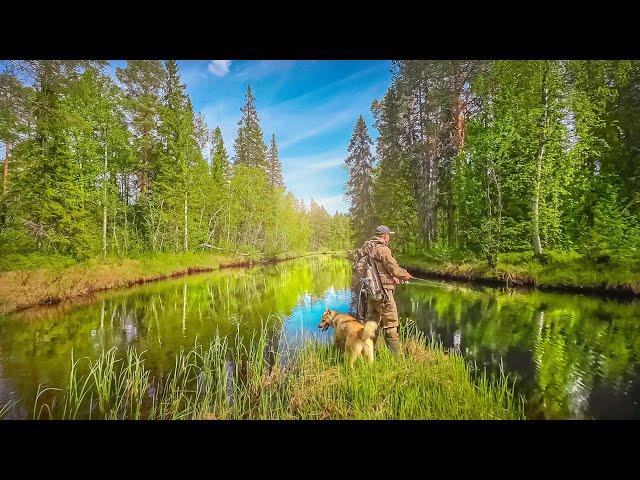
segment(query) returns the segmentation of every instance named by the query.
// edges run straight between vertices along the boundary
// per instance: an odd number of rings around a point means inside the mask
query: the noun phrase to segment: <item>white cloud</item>
[[[375,98],[385,86],[377,84],[369,88],[361,91],[356,95],[352,92],[341,92],[332,96],[322,103],[312,106],[295,105],[291,102],[284,107],[278,106],[269,107],[263,110],[261,119],[274,119],[272,128],[278,136],[279,147],[283,150],[321,135],[325,135],[345,127],[354,125],[359,114],[365,113],[369,110],[371,98]],[[370,134],[374,134],[374,130],[370,128]]]
[[[272,74],[283,73],[291,69],[294,65],[296,61],[282,60],[264,60],[258,61],[252,60],[242,64],[235,73],[235,78],[240,79],[247,79],[251,81],[256,81]]]
[[[341,78],[320,87],[297,96],[272,105],[271,108],[281,108],[289,106],[295,108],[300,103],[315,97],[325,100],[326,98],[323,94],[339,86],[353,81],[359,78],[367,76],[379,69],[379,66],[375,66],[356,72],[346,77]]]
[[[337,112],[337,113],[326,115],[323,122],[318,124],[314,127],[312,127],[306,122],[306,129],[302,131],[298,134],[280,143],[280,147],[283,149],[294,145],[300,142],[317,136],[324,133],[329,132],[351,122],[355,123],[357,116],[361,109],[350,107]],[[312,119],[318,121],[319,114],[318,116]],[[300,121],[299,124],[304,124]]]
[[[338,212],[346,213],[349,208],[344,195],[337,195],[333,196],[316,199],[314,199],[316,202],[324,206],[327,211],[332,214]]]
[[[293,182],[302,178],[308,177],[309,175],[340,166],[344,163],[344,158],[340,157],[326,158],[326,156],[311,156],[307,157],[283,157],[281,160],[285,169],[284,176],[286,182]]]
[[[208,71],[217,76],[222,77],[229,73],[229,68],[231,64],[231,60],[211,60],[208,65]]]

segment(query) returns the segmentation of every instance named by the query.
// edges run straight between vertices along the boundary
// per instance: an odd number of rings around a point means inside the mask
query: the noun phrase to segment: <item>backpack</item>
[[[383,286],[372,253],[375,244],[370,240],[365,242],[363,246],[355,252],[353,269],[354,277],[354,282],[357,288],[359,288],[360,295],[364,294],[366,298],[375,301],[387,301],[387,294]]]

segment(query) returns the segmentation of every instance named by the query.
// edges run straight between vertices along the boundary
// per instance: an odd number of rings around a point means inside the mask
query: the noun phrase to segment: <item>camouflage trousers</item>
[[[382,301],[377,302],[370,299],[367,302],[365,322],[374,321],[379,325],[374,338],[374,346],[377,342],[380,328],[382,328],[386,345],[395,356],[400,352],[400,343],[398,331],[399,322],[396,303],[393,294],[393,289],[385,288],[388,299],[386,302]]]

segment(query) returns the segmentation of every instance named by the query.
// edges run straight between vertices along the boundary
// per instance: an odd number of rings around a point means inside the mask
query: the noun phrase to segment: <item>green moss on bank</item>
[[[257,254],[252,255],[226,254],[206,252],[187,252],[185,253],[161,253],[141,255],[131,258],[110,257],[105,259],[95,258],[80,262],[59,255],[43,256],[39,255],[15,256],[10,259],[3,259],[3,267],[9,271],[0,272],[0,315],[31,306],[57,302],[99,291],[130,286],[137,284],[200,271],[209,271],[228,266],[239,266],[257,262],[265,258]],[[276,261],[297,257],[303,254],[287,253],[277,256]]]
[[[399,262],[408,269],[439,277],[464,280],[480,280],[500,282],[510,286],[525,285],[548,288],[622,293],[640,295],[640,260],[611,260],[607,263],[598,263],[582,255],[572,252],[547,252],[542,259],[537,259],[531,254],[500,254],[496,267],[492,268],[483,260],[468,260],[460,262],[454,262],[432,257],[420,256],[398,255]]]

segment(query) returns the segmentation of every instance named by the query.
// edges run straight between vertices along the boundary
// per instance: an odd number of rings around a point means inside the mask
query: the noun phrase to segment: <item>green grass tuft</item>
[[[281,349],[271,351],[266,325],[256,334],[248,345],[217,336],[207,345],[195,345],[178,353],[173,370],[159,378],[154,378],[144,364],[143,354],[130,349],[119,359],[116,348],[105,352],[95,360],[85,359],[84,365],[73,359],[69,382],[60,402],[55,399],[33,406],[34,418],[151,419],[524,419],[524,400],[514,394],[513,385],[505,376],[493,380],[484,373],[476,375],[459,354],[445,352],[441,345],[427,345],[424,337],[410,322],[403,330],[403,355],[396,359],[382,346],[373,365],[360,360],[351,369],[339,351],[329,345],[308,341],[298,350]]]

